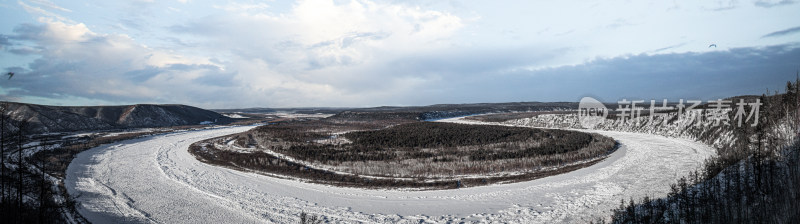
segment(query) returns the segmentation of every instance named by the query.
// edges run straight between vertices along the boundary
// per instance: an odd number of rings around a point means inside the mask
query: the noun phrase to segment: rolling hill
[[[204,122],[225,122],[231,119],[215,112],[195,107],[183,105],[161,105],[145,104],[114,106],[53,106],[7,102],[1,102],[4,109],[3,114],[7,116],[13,121],[27,121],[29,125],[28,133],[35,134],[53,132],[64,132],[87,131],[115,129],[157,127],[200,124]],[[15,130],[9,125],[10,130]]]

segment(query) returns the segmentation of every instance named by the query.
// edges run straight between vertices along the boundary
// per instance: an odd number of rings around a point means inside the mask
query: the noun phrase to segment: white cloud
[[[371,104],[378,100],[374,92],[370,92],[373,86],[380,86],[390,94],[401,94],[413,90],[415,83],[374,68],[386,66],[398,58],[426,52],[434,52],[450,46],[449,40],[464,25],[459,17],[442,12],[368,1],[350,1],[339,4],[333,1],[310,0],[298,2],[288,13],[280,14],[264,10],[250,10],[261,7],[232,4],[218,8],[237,12],[213,16],[182,26],[172,27],[178,33],[207,41],[200,44],[202,51],[228,55],[227,61],[236,61],[225,65],[226,69],[238,71],[237,77],[248,90],[264,99],[255,103],[261,105],[293,106],[312,105],[360,104]],[[375,81],[371,86],[358,86],[365,80]],[[408,77],[413,80],[419,77]]]
[[[228,4],[223,6],[218,6],[216,5],[213,7],[225,10],[231,12],[246,12],[252,10],[261,10],[265,9],[269,7],[269,5],[265,3],[254,3],[250,4],[234,2],[232,2]]]
[[[500,92],[527,91],[526,82],[539,83],[526,74],[570,70],[560,69],[601,62],[613,58],[640,58],[653,55],[722,51],[736,48],[785,44],[791,35],[760,38],[766,34],[798,26],[782,20],[795,14],[792,7],[761,8],[751,4],[735,4],[727,1],[694,3],[631,2],[616,1],[592,3],[519,1],[512,5],[482,2],[412,2],[353,0],[302,0],[289,4],[280,1],[258,2],[216,2],[152,1],[147,4],[111,3],[86,8],[65,4],[70,10],[44,0],[18,1],[18,6],[38,19],[37,24],[17,24],[13,33],[0,36],[3,53],[42,57],[32,63],[11,68],[21,74],[14,80],[20,87],[8,92],[32,99],[63,99],[77,102],[122,101],[129,103],[183,103],[206,107],[299,106],[360,106],[394,104],[441,103]],[[510,89],[498,83],[503,80],[516,80]],[[762,5],[781,5],[783,1],[760,1]],[[718,44],[719,49],[707,49],[711,42]],[[482,87],[483,83],[494,83],[494,89]],[[708,11],[727,7],[734,7],[724,11]],[[118,20],[107,21],[117,15],[124,15]]]
[[[138,43],[126,35],[116,34],[100,34],[92,32],[83,24],[70,24],[50,19],[39,19],[40,25],[26,25],[16,30],[17,34],[11,37],[16,41],[25,42],[39,46],[39,51],[34,53],[42,56],[28,66],[30,70],[14,78],[19,81],[20,93],[29,94],[30,97],[75,98],[92,98],[110,101],[116,99],[134,102],[140,101],[155,102],[159,100],[170,101],[174,99],[163,98],[165,90],[183,89],[191,85],[186,85],[194,79],[213,73],[221,73],[220,69],[206,60],[193,60],[186,57],[148,48]]]
[[[60,15],[60,14],[49,11],[44,9],[40,7],[34,6],[29,5],[22,1],[18,1],[18,4],[26,11],[31,14],[43,16],[57,19],[61,21],[66,21],[71,23],[75,23],[75,22],[67,18]],[[50,5],[44,4],[45,5],[39,4],[40,5],[48,8],[55,9],[68,12],[72,12],[67,9],[61,8],[54,4]],[[32,2],[36,3],[39,1],[34,1]],[[41,2],[47,2],[46,0]]]
[[[54,3],[48,0],[29,0],[29,2],[45,7],[56,10],[67,12],[72,12],[72,10],[61,7]]]
[[[183,103],[209,107],[277,106],[338,105],[369,105],[380,101],[379,97],[406,94],[425,82],[420,76],[389,73],[381,68],[396,59],[422,52],[432,52],[448,47],[448,40],[464,25],[460,18],[447,13],[376,2],[357,0],[341,4],[322,0],[299,1],[287,14],[273,14],[264,10],[270,8],[264,4],[247,5],[235,3],[219,7],[226,12],[174,28],[182,33],[178,38],[189,38],[200,47],[188,49],[201,54],[187,53],[187,49],[157,49],[149,48],[124,34],[106,34],[93,32],[86,24],[73,22],[42,9],[19,2],[32,13],[43,16],[37,25],[23,25],[15,31],[14,41],[31,43],[43,50],[30,52],[42,57],[29,65],[29,70],[21,74],[19,81],[24,82],[17,94],[26,94],[29,99],[43,98],[118,100],[126,102]]]
[[[754,3],[756,6],[768,8],[778,6],[788,5],[796,3],[795,1],[791,0],[758,0]]]

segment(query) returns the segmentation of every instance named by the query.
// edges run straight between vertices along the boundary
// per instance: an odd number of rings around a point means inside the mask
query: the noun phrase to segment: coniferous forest
[[[734,127],[735,143],[730,147],[717,148],[718,156],[707,160],[703,169],[688,174],[671,185],[671,191],[666,198],[648,198],[621,200],[619,208],[614,210],[612,223],[800,223],[800,149],[797,136],[799,120],[798,113],[798,83],[787,82],[785,93],[781,94],[776,93],[747,97],[750,101],[757,99],[763,103],[758,124]]]
[[[348,121],[336,118],[335,122],[325,119],[321,120],[279,123],[260,127],[248,132],[217,138],[195,144],[190,151],[201,160],[214,164],[302,178],[324,183],[373,187],[437,187],[444,186],[451,187],[474,186],[503,182],[528,180],[573,170],[593,164],[601,160],[615,149],[616,143],[613,139],[599,135],[573,131],[536,129],[491,125],[476,125],[402,120],[384,121],[385,127],[365,126],[356,119]]]

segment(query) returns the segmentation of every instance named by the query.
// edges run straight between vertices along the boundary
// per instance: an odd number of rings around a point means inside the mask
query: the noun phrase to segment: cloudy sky
[[[109,105],[143,103],[175,103],[213,108],[328,106],[347,107],[451,103],[538,101],[577,101],[584,96],[593,96],[608,102],[626,99],[708,99],[784,89],[786,81],[794,79],[800,64],[800,4],[792,0],[724,1],[707,0],[677,1],[553,1],[337,0],[261,1],[144,0],[119,1],[1,0],[0,5],[0,70],[17,74],[12,79],[0,78],[0,100],[56,105]]]

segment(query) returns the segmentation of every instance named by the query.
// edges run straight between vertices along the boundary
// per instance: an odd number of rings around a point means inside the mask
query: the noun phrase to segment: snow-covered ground
[[[451,221],[548,223],[559,222],[587,222],[598,217],[608,217],[612,208],[618,207],[621,199],[638,198],[648,195],[658,197],[664,196],[676,179],[701,166],[703,160],[714,154],[714,149],[699,142],[646,134],[604,131],[595,131],[618,140],[623,145],[607,159],[590,167],[568,173],[525,182],[448,190],[421,191],[372,190],[335,187],[276,178],[209,165],[198,161],[187,151],[189,144],[205,139],[245,131],[252,127],[230,127],[182,132],[127,141],[95,148],[78,154],[68,168],[66,183],[70,195],[77,197],[79,211],[91,221],[97,223],[142,222],[177,223],[223,223],[298,222],[301,212],[322,216],[331,222],[397,222],[410,223]]]
[[[228,113],[226,114],[221,114],[224,116],[231,118],[248,118],[250,117],[243,116],[239,114],[233,113]]]

